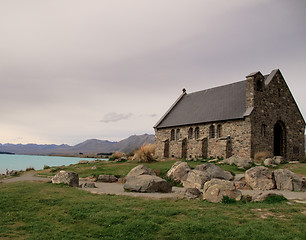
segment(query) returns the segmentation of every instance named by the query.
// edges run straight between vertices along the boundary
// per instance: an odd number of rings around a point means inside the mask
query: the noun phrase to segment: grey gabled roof
[[[183,94],[160,120],[154,127],[157,128],[162,128],[195,124],[218,121],[243,118],[251,113],[252,109],[246,109],[246,80],[226,85],[205,90],[188,94]]]

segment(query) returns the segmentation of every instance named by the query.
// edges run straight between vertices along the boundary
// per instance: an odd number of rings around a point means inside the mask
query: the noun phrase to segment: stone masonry
[[[252,159],[256,153],[266,151],[272,156],[275,155],[283,156],[286,160],[300,160],[304,155],[304,142],[305,122],[291,93],[280,71],[274,70],[268,75],[263,76],[260,72],[252,73],[246,77],[245,104],[246,111],[244,116],[236,119],[222,120],[211,122],[194,123],[164,127],[159,128],[159,124],[167,117],[180,101],[180,98],[159,122],[155,127],[156,143],[156,156],[160,158],[184,158],[188,159],[197,158],[221,157],[226,158],[234,155],[240,157]]]

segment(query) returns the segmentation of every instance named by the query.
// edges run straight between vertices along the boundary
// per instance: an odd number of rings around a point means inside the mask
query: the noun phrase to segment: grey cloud
[[[124,114],[112,112],[107,114],[106,114],[102,120],[100,120],[100,122],[107,123],[111,122],[115,122],[128,119],[134,115],[131,113]]]

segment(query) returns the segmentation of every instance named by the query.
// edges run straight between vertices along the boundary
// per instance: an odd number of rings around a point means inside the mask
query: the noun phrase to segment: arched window
[[[217,127],[217,137],[220,138],[222,137],[222,127],[220,123]]]
[[[188,133],[188,139],[193,139],[193,128],[189,128]]]
[[[179,140],[180,138],[180,129],[177,129],[176,132],[176,140]]]
[[[209,134],[210,138],[215,138],[215,129],[214,125],[211,125],[209,129]]]
[[[175,140],[175,130],[173,129],[172,128],[171,133],[170,140],[173,141]]]
[[[196,126],[195,131],[194,135],[195,133],[195,139],[199,139],[200,134],[199,127],[197,127]]]
[[[264,124],[262,124],[261,129],[261,136],[264,137],[266,136],[266,130],[267,126]]]

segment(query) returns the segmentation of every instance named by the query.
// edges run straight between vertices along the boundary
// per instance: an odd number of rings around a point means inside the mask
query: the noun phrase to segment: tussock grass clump
[[[262,163],[266,158],[270,157],[270,156],[269,152],[265,151],[260,152],[256,153],[254,157],[254,161],[258,163]]]
[[[112,161],[123,158],[124,156],[125,158],[125,154],[123,152],[117,151],[113,153],[109,159],[109,161]]]
[[[134,155],[133,160],[144,163],[153,162],[155,161],[154,155],[156,146],[152,144],[144,144],[140,149],[136,151]]]

